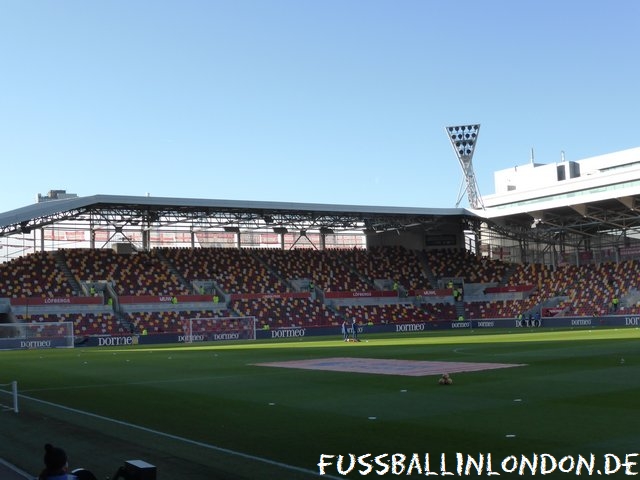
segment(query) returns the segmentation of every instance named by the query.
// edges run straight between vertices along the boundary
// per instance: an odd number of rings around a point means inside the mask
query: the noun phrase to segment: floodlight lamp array
[[[475,145],[479,131],[480,125],[470,125],[450,127],[447,128],[451,142],[460,157],[469,157],[473,155]]]

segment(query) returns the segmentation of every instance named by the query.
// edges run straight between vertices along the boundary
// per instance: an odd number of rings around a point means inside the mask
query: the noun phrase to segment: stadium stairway
[[[511,277],[515,272],[517,268],[517,266],[514,262],[514,264],[510,265],[505,271],[502,277],[499,281],[499,285],[503,286],[508,284],[508,282]]]
[[[161,263],[165,265],[171,274],[175,276],[182,285],[189,291],[195,293],[195,287],[183,277],[180,273],[170,261],[166,258],[161,249],[156,249],[154,251]]]
[[[293,282],[286,278],[285,278],[278,272],[259,255],[254,252],[248,252],[260,265],[262,265],[269,274],[280,281],[284,285],[294,291],[303,291],[301,290],[297,290]]]
[[[454,302],[455,306],[455,309],[457,318],[465,318],[466,320],[465,309],[465,305],[464,301],[456,301]]]
[[[84,292],[81,286],[76,278],[71,271],[66,261],[66,257],[63,250],[58,250],[54,253],[55,257],[56,266],[62,271],[72,288],[77,294],[81,293],[88,294],[88,292]]]
[[[438,282],[428,262],[426,253],[423,251],[418,252],[418,256],[420,263],[429,283],[433,288],[437,288]]]
[[[626,307],[632,307],[640,303],[640,291],[635,288],[631,288],[626,295],[622,296],[621,300],[621,304]]]
[[[341,260],[338,261],[345,266],[350,273],[356,277],[361,281],[363,285],[367,285],[370,290],[377,290],[379,289],[374,280],[367,277],[360,272],[353,266],[346,263]],[[400,284],[399,289],[404,289]]]

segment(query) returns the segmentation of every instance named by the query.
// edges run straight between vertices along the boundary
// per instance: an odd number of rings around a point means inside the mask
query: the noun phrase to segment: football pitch
[[[285,479],[330,478],[421,476],[481,476],[567,478],[578,475],[620,477],[639,472],[640,432],[640,329],[520,330],[482,330],[363,337],[361,343],[346,343],[337,337],[315,339],[143,347],[137,346],[0,352],[0,384],[18,380],[20,413],[0,413],[0,457],[35,475],[41,470],[44,443],[64,447],[70,458],[70,466],[90,469],[100,480],[112,475],[125,460],[141,459],[157,467],[158,479]],[[451,373],[454,383],[444,387],[437,383],[442,373]]]

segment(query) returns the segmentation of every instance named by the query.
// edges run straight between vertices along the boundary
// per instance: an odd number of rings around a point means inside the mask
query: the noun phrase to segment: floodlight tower
[[[470,206],[474,209],[485,209],[479,191],[472,163],[473,156],[479,133],[480,125],[475,123],[474,125],[454,126],[446,127],[446,131],[456,155],[462,168],[464,178],[463,182],[466,182],[466,189],[461,188],[456,204],[456,208],[458,207],[466,190]]]

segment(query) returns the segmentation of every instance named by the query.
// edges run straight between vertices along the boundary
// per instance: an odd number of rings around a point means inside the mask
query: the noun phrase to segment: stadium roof
[[[548,165],[532,164],[496,172],[503,179],[510,177],[502,186],[502,192],[484,198],[486,208],[485,215],[495,223],[507,227],[517,227],[530,230],[533,237],[540,234],[536,232],[555,233],[559,232],[585,236],[602,235],[620,235],[640,238],[640,147],[572,162],[562,162]],[[564,173],[561,179],[557,173],[560,169]],[[509,189],[505,188],[508,183],[516,184]],[[569,173],[564,178],[565,166]]]
[[[599,237],[605,243],[613,246],[622,244],[628,239],[640,239],[640,194],[636,195],[572,203],[567,205],[544,208],[531,208],[518,212],[492,212],[488,217],[490,228],[504,236],[512,239],[532,241],[550,245],[562,243],[579,248],[589,249],[585,239]]]
[[[640,186],[618,190],[618,195],[610,191],[569,197],[563,201],[556,199],[536,204],[525,203],[515,208],[476,210],[460,208],[421,208],[322,204],[139,196],[98,195],[57,199],[37,203],[0,214],[0,237],[24,234],[50,226],[81,230],[99,229],[109,227],[116,230],[140,228],[140,230],[156,228],[187,232],[211,231],[246,232],[254,231],[282,233],[377,233],[389,231],[419,231],[437,234],[455,224],[464,229],[477,229],[482,223],[496,235],[518,241],[558,244],[560,236],[562,243],[584,249],[585,238],[605,235],[609,244],[621,243],[627,237],[640,238]]]
[[[493,212],[489,216],[495,223],[507,226],[519,226],[525,228],[532,228],[571,232],[589,235],[614,231],[624,231],[640,235],[640,193],[635,195],[628,195],[620,197],[578,202],[546,208],[542,206],[519,212]]]
[[[455,220],[477,221],[482,217],[464,208],[416,208],[315,204],[280,202],[267,202],[139,196],[93,195],[95,196],[66,198],[41,202],[0,214],[0,236],[25,233],[61,222],[85,229],[108,225],[119,227],[138,225],[142,227],[171,227],[177,230],[183,229],[187,231],[210,230],[242,231],[278,229],[286,228],[290,231],[349,232],[377,232],[408,229],[437,230],[445,223],[450,224]]]

